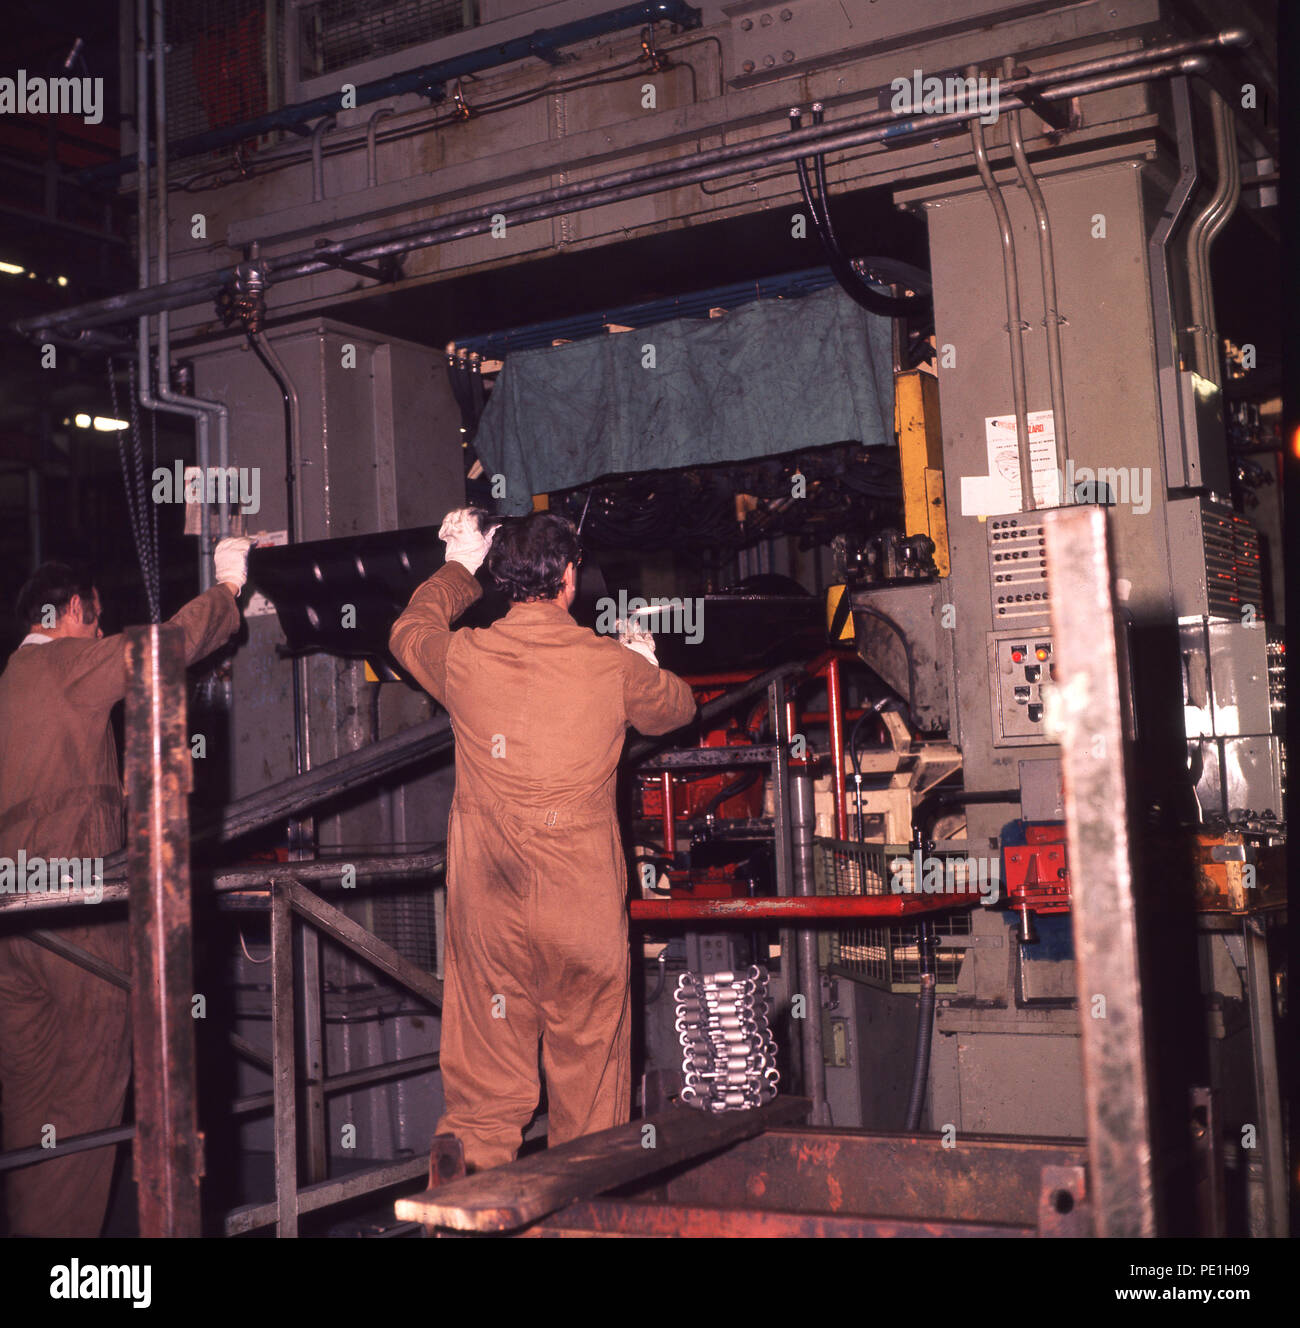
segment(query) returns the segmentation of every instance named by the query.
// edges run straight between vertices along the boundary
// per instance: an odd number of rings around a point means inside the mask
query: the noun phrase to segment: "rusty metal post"
[[[1105,509],[1092,507],[1056,510],[1045,517],[1046,555],[1058,680],[1048,697],[1050,722],[1061,744],[1065,806],[1073,891],[1072,902],[1091,1182],[1095,1188],[1096,1235],[1103,1237],[1150,1237],[1156,1235],[1148,1077],[1128,820],[1128,787],[1120,689],[1119,662]]]
[[[296,1066],[293,926],[289,885],[277,882],[271,886],[271,952],[274,1125],[274,1154],[276,1178],[277,1237],[292,1238],[298,1235],[298,1170],[296,1116]]]
[[[200,1233],[199,1179],[202,1173],[202,1139],[197,1129],[188,802],[192,779],[186,717],[184,638],[181,628],[155,624],[126,631],[125,766],[128,801],[127,854],[134,980],[131,990],[136,1131],[134,1158],[141,1236],[197,1237]]]

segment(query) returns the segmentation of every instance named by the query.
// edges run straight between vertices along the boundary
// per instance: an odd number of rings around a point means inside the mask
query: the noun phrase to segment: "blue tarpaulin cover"
[[[892,346],[890,320],[869,314],[835,287],[796,299],[760,300],[715,319],[682,319],[565,345],[517,352],[507,357],[478,427],[474,445],[487,474],[506,477],[498,509],[510,515],[529,511],[532,495],[568,489],[604,476],[740,460],[847,441],[873,446],[893,441]]]

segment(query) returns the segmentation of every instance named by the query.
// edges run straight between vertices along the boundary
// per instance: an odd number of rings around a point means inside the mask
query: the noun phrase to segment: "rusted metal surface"
[[[200,1233],[199,1179],[202,1173],[202,1141],[197,1129],[191,898],[190,894],[188,796],[192,782],[186,716],[184,639],[181,628],[155,624],[125,633],[126,718],[127,853],[134,983],[131,991],[136,1129],[134,1156],[141,1236],[197,1237]]]
[[[748,923],[776,919],[829,920],[847,918],[903,918],[955,908],[967,908],[979,903],[980,895],[973,890],[968,892],[887,895],[794,897],[788,898],[770,897],[703,900],[631,900],[630,915],[633,922],[703,919],[718,921],[733,920]]]
[[[804,1098],[779,1098],[756,1109],[713,1115],[678,1105],[652,1117],[579,1138],[503,1166],[433,1188],[420,1195],[396,1202],[397,1218],[461,1231],[499,1232],[516,1230],[570,1204],[643,1179],[775,1126],[806,1118],[811,1104]]]
[[[996,1238],[1036,1236],[1034,1228],[958,1222],[930,1222],[858,1216],[637,1203],[626,1201],[597,1200],[573,1205],[520,1233],[532,1237],[563,1237],[596,1236],[702,1238],[860,1238],[939,1237]]]
[[[1059,1168],[1082,1174],[1088,1156],[1082,1141],[1021,1139],[957,1135],[949,1148],[937,1135],[883,1134],[844,1130],[809,1131],[779,1128],[744,1141],[668,1181],[663,1191],[648,1197],[678,1205],[885,1218],[926,1223],[954,1222],[1035,1230],[1039,1227],[1044,1168]]]
[[[1073,1166],[1044,1165],[1040,1174],[1040,1189],[1038,1209],[1038,1234],[1044,1237],[1067,1238],[1086,1238],[1092,1235],[1092,1214],[1087,1202],[1086,1167],[1081,1163]]]
[[[1119,661],[1105,508],[1082,507],[1056,510],[1044,517],[1045,543],[1058,681],[1047,697],[1049,721],[1060,742],[1069,854],[1074,885],[1072,914],[1076,957],[1090,1165],[1098,1236],[1155,1236],[1150,1105],[1128,820],[1128,782],[1119,679]]]

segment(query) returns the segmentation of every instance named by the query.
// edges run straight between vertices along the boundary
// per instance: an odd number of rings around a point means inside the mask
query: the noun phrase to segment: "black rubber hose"
[[[829,228],[829,222],[813,192],[805,159],[797,158],[795,164],[802,194],[830,268],[838,284],[855,302],[873,314],[892,318],[930,310],[929,299],[901,299],[877,293],[862,279],[839,249]],[[792,124],[797,124],[797,113],[791,113]]]
[[[855,283],[860,286],[864,296],[880,305],[871,311],[897,317],[930,313],[933,300],[928,296],[899,297],[882,295],[872,291],[868,283],[858,274],[845,254],[838,240],[829,211],[829,192],[826,174],[824,152],[814,156],[819,196],[820,214],[819,234],[828,251],[839,264],[850,272]],[[814,123],[821,123],[820,113],[814,111]],[[872,304],[858,300],[870,309]]]
[[[911,1087],[907,1109],[905,1129],[910,1132],[916,1131],[919,1126],[927,1088],[936,1003],[936,982],[934,973],[923,973],[918,1008],[918,1024],[915,1044]],[[925,937],[920,943],[925,949]]]
[[[739,776],[721,787],[696,815],[696,819],[710,815],[725,801],[751,787],[760,777],[761,771],[757,768]]]

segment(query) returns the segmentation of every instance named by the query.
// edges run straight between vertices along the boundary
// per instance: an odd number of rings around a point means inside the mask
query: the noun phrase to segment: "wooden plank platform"
[[[518,1229],[570,1204],[589,1198],[775,1128],[807,1120],[811,1104],[804,1098],[782,1097],[753,1110],[712,1114],[677,1105],[655,1116],[599,1132],[396,1202],[395,1211],[400,1219],[463,1231],[498,1232]],[[654,1126],[654,1136],[647,1135],[646,1126]]]

